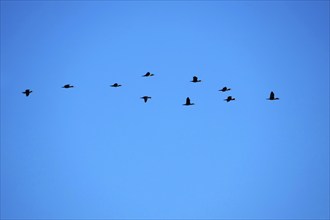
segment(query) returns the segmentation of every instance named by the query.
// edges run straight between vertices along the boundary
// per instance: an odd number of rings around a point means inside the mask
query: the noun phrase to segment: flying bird
[[[273,91],[272,90],[268,99],[269,100],[279,100],[279,98],[275,98],[275,95]]]
[[[155,75],[149,72],[148,72],[144,75],[142,76],[145,77],[153,76]]]
[[[234,100],[236,99],[231,96],[228,96],[227,99],[223,99],[228,102],[229,102],[233,100]]]
[[[193,80],[191,82],[195,83],[200,82],[202,81],[197,79],[199,78],[197,76],[193,76]]]
[[[145,103],[149,100],[147,99],[151,99],[152,98],[148,96],[144,96],[140,98],[145,100],[144,101]]]
[[[218,91],[220,91],[225,92],[231,90],[231,88],[223,87],[223,88]]]
[[[62,88],[67,88],[65,89],[71,88],[75,87],[69,84],[64,85]]]
[[[186,103],[182,105],[190,106],[188,105],[194,105],[194,103],[191,103],[190,99],[188,96],[186,99]]]
[[[31,95],[29,94],[32,93],[32,91],[28,89],[27,89],[23,92],[21,92],[27,96]]]
[[[117,83],[113,83],[115,84],[111,85],[111,87],[118,87],[123,86]]]

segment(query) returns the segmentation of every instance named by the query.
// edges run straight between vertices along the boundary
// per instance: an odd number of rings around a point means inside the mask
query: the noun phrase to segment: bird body
[[[148,72],[144,75],[142,76],[144,77],[148,77],[153,76],[155,75],[149,72]]]
[[[67,88],[65,89],[71,88],[75,87],[69,84],[64,85],[62,88]]]
[[[26,97],[30,95],[31,92],[32,94],[32,91],[28,89],[27,89],[23,92],[22,93],[26,95]]]
[[[151,99],[152,98],[148,96],[144,96],[140,98],[145,100],[144,101],[145,103],[149,100],[147,99]]]
[[[191,103],[190,99],[188,96],[186,99],[186,103],[182,105],[188,106],[190,105],[194,105],[194,103]]]
[[[118,87],[123,86],[117,83],[113,83],[115,84],[111,85],[111,87]]]
[[[279,98],[275,98],[275,95],[273,91],[271,91],[270,96],[268,99],[269,100],[279,100]]]
[[[193,76],[193,80],[191,82],[195,83],[200,82],[202,81],[197,79],[199,78],[197,76]]]
[[[227,99],[223,99],[228,102],[229,102],[233,100],[234,100],[236,99],[231,96],[228,96]]]
[[[231,88],[223,87],[223,88],[218,91],[220,91],[225,92],[231,90]]]

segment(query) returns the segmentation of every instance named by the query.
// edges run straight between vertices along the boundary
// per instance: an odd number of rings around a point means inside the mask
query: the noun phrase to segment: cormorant
[[[21,92],[27,96],[31,95],[29,94],[32,93],[32,91],[28,89],[27,89],[23,92]]]
[[[148,96],[144,96],[140,98],[145,100],[144,101],[145,103],[149,100],[147,99],[151,99],[152,98]]]
[[[227,99],[223,99],[228,102],[229,102],[233,100],[234,100],[236,99],[231,96],[228,96]]]
[[[218,91],[220,91],[225,92],[231,90],[231,88],[223,87],[223,88]]]
[[[195,83],[200,82],[202,81],[197,79],[199,78],[197,76],[193,76],[193,80],[191,82]]]
[[[69,84],[64,85],[62,88],[67,88],[65,89],[71,88],[75,87]]]
[[[186,99],[186,103],[182,105],[190,106],[188,105],[194,105],[194,103],[191,103],[190,99],[188,96]]]
[[[275,98],[275,95],[273,91],[272,90],[268,99],[269,100],[279,100],[279,98]]]
[[[155,75],[149,72],[148,72],[144,75],[142,76],[145,77],[153,76]]]
[[[111,87],[118,87],[123,86],[117,83],[113,83],[115,84],[111,85]]]

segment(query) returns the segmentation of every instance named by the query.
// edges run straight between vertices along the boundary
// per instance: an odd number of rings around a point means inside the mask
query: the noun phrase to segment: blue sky
[[[135,1],[1,1],[1,218],[44,219],[98,219],[148,218],[243,219],[329,219],[329,1],[323,1]],[[267,101],[270,91],[274,91],[279,101]],[[195,106],[182,106],[188,95]],[[195,84],[190,81],[195,74],[203,81]],[[34,91],[28,98],[21,92],[28,88]],[[229,103],[222,100],[231,94],[236,100]],[[222,94],[217,90],[225,86],[233,89]],[[66,90],[61,88],[67,82],[76,87]],[[153,97],[146,104],[140,97],[145,95]],[[140,76],[150,71],[155,77],[145,78]],[[122,84],[120,88],[108,87],[115,82]]]

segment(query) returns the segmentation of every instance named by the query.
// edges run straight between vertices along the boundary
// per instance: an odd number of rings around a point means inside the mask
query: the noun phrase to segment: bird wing
[[[186,99],[186,105],[190,105],[191,104],[190,99],[188,96]]]
[[[271,91],[269,100],[270,98],[271,100],[275,98],[274,92],[272,91]]]
[[[193,78],[193,81],[197,81],[198,79],[197,75],[196,77],[195,75]]]

